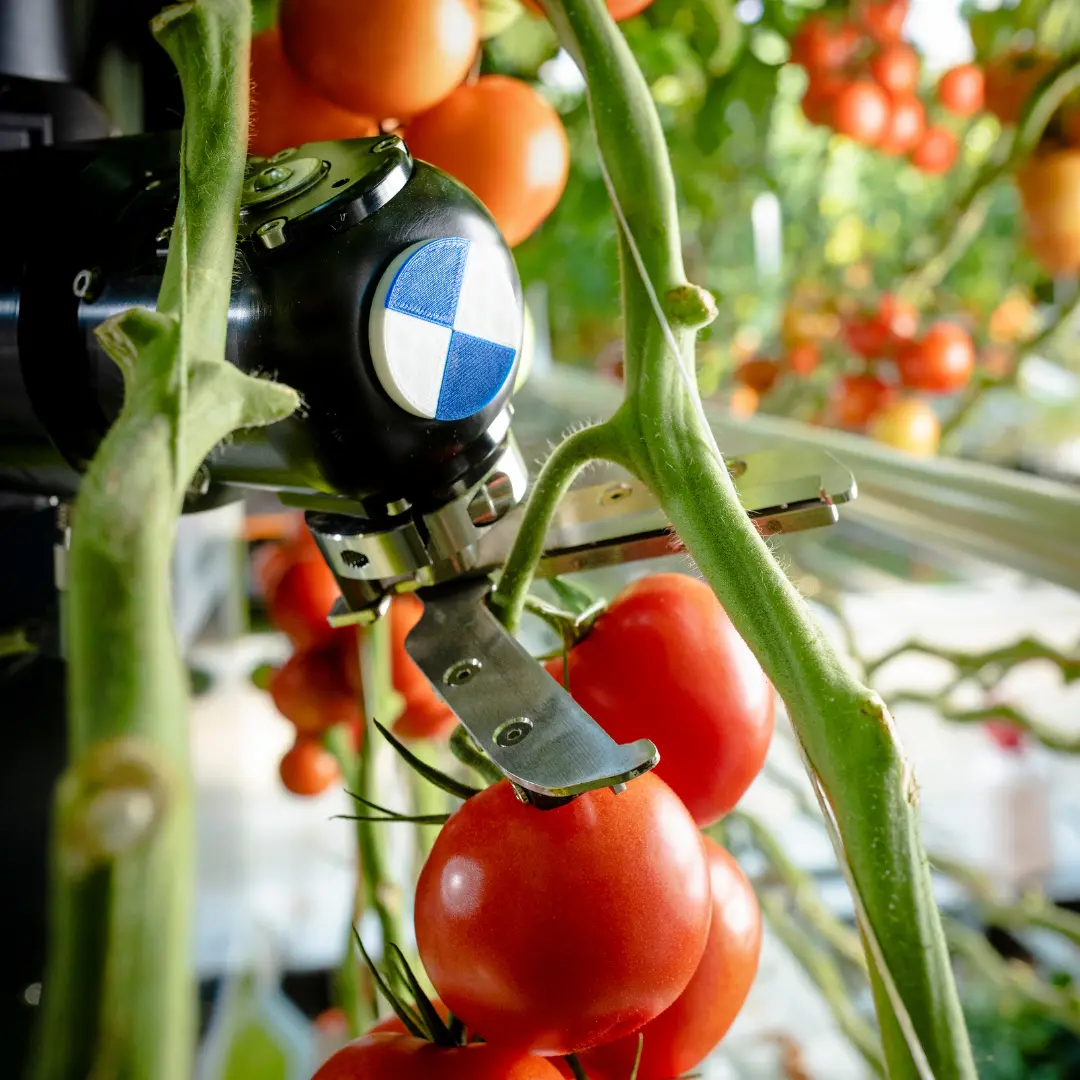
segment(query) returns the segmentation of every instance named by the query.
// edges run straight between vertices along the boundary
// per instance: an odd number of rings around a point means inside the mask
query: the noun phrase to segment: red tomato
[[[367,116],[402,119],[418,114],[445,98],[467,74],[478,50],[480,22],[478,0],[313,0],[283,0],[280,12],[281,39],[286,56],[299,75],[316,91],[345,109]]]
[[[858,0],[857,4],[853,5],[856,21],[872,39],[880,45],[887,46],[900,41],[908,8],[908,0]]]
[[[968,117],[977,113],[984,107],[985,93],[985,78],[982,69],[974,64],[964,64],[951,69],[942,76],[937,86],[937,96],[942,105],[949,111],[958,116]]]
[[[924,173],[934,174],[944,173],[952,167],[957,158],[959,147],[957,138],[949,129],[937,127],[931,127],[926,129],[920,141],[911,153],[911,162]]]
[[[970,336],[960,327],[948,322],[935,323],[921,340],[910,344],[902,350],[898,359],[898,367],[901,381],[905,387],[937,393],[949,393],[960,389],[967,384],[975,368],[976,354]]]
[[[404,698],[404,709],[392,727],[394,734],[404,739],[437,739],[447,737],[458,723],[456,716],[436,693],[424,674],[406,652],[404,643],[408,634],[419,621],[423,612],[423,602],[413,594],[400,594],[393,597],[390,610],[392,651],[393,688]],[[355,697],[361,699],[363,689],[357,653],[354,648],[344,659],[344,672],[346,681]]]
[[[735,371],[734,376],[737,382],[754,390],[758,393],[763,395],[768,393],[773,387],[781,374],[780,364],[776,360],[762,359],[751,359],[740,365]]]
[[[913,338],[918,331],[919,319],[918,310],[915,305],[886,292],[880,299],[876,319],[891,337],[895,339],[905,340]]]
[[[400,1033],[375,1032],[367,1034],[344,1047],[321,1066],[312,1080],[557,1080],[559,1074],[553,1066],[542,1058],[523,1055],[487,1044],[474,1044],[459,1048],[447,1048]]]
[[[556,110],[527,83],[504,75],[486,75],[470,85],[461,86],[437,106],[408,125],[403,136],[413,156],[430,162],[460,180],[482,201],[495,220],[509,245],[517,245],[535,231],[557,204],[566,184],[569,166],[569,148],[565,130]]]
[[[859,45],[859,33],[849,22],[830,19],[823,15],[813,15],[804,20],[792,40],[792,60],[810,69],[836,70],[845,66],[851,60]]]
[[[670,1080],[694,1069],[723,1038],[744,1003],[757,972],[762,932],[761,914],[753,889],[735,859],[711,838],[703,838],[709,863],[713,911],[705,953],[689,985],[670,1007],[642,1028],[643,1046],[637,1080]],[[580,1060],[590,1080],[626,1080],[631,1074],[638,1043],[638,1033],[582,1053]]]
[[[820,361],[820,348],[815,342],[801,342],[792,346],[788,352],[786,359],[786,366],[793,373],[799,376],[807,376],[811,374],[818,368]]]
[[[334,603],[341,594],[331,571],[321,556],[317,554],[292,563],[281,575],[272,593],[268,598],[268,613],[271,623],[289,636],[300,649],[310,648],[330,640],[333,632],[326,620]]]
[[[916,147],[922,139],[925,129],[925,109],[920,100],[913,96],[893,96],[892,101],[892,108],[889,126],[879,148],[885,153],[897,155],[908,153]]]
[[[299,78],[288,63],[282,50],[279,32],[275,27],[254,35],[251,43],[252,117],[249,135],[249,153],[267,157],[281,150],[305,143],[365,137],[377,134],[379,125],[370,118],[351,113],[320,97]]]
[[[654,0],[607,0],[607,7],[609,12],[616,21],[625,20],[645,10]],[[538,0],[523,0],[525,8],[540,16],[545,14]]]
[[[901,95],[913,95],[917,90],[921,66],[919,55],[911,46],[901,43],[885,47],[872,58],[870,64],[871,75],[880,85],[892,94]]]
[[[762,767],[773,730],[774,694],[765,674],[706,583],[682,574],[656,574],[640,579],[621,591],[591,629],[590,634],[570,651],[569,685],[572,696],[617,742],[626,743],[641,738],[651,738],[661,754],[656,773],[670,785],[702,827],[712,823],[732,809]],[[545,665],[554,678],[562,682],[563,662],[559,657]]]
[[[879,359],[888,354],[890,344],[888,329],[876,318],[863,316],[845,321],[842,330],[842,335],[845,342],[855,355],[871,361]]]
[[[340,639],[333,639],[320,646],[297,652],[271,676],[269,684],[270,694],[279,712],[294,724],[298,732],[317,734],[339,723],[360,723],[361,713],[358,699],[345,677],[342,654],[343,648]],[[351,641],[350,651],[355,652],[355,637],[346,629],[341,638]]]
[[[876,376],[866,373],[845,376],[838,380],[833,389],[832,408],[837,421],[843,428],[861,428],[877,413],[891,401],[895,392],[892,387]]]
[[[418,881],[415,905],[416,940],[423,964],[442,1000],[466,1025],[490,1043],[551,1055],[573,1052],[631,1033],[666,1009],[687,986],[703,954],[711,912],[708,869],[700,834],[683,804],[663,781],[648,773],[632,781],[620,795],[608,789],[589,792],[555,809],[539,810],[518,800],[509,781],[499,782],[467,800],[440,831]]]
[[[294,794],[304,796],[314,796],[323,792],[340,777],[340,768],[336,759],[317,739],[303,736],[297,738],[295,744],[282,758],[279,769],[281,779],[286,789]]]
[[[885,137],[888,131],[891,117],[891,104],[888,94],[877,83],[867,80],[861,80],[848,84],[835,98],[832,110],[832,122],[836,131],[866,145],[875,145]]]
[[[829,69],[810,69],[807,88],[802,99],[802,108],[805,116],[812,124],[832,125],[832,110],[836,97],[847,85],[847,81],[839,74]]]

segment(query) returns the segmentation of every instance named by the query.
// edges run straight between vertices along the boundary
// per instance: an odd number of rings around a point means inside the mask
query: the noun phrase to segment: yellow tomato
[[[1068,149],[1034,156],[1016,173],[1024,208],[1029,244],[1034,254],[1050,273],[1066,273],[1080,270],[1080,150]]]
[[[917,457],[931,457],[935,455],[940,441],[940,424],[932,408],[924,401],[918,398],[911,397],[901,399],[882,410],[872,421],[870,433],[876,440]]]

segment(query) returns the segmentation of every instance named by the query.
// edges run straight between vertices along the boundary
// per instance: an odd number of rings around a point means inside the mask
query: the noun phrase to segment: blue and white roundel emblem
[[[397,404],[414,415],[446,421],[471,417],[493,400],[512,376],[522,336],[522,314],[502,251],[458,237],[421,241],[405,249],[389,266],[376,290],[371,313],[369,334],[372,358],[382,386]]]

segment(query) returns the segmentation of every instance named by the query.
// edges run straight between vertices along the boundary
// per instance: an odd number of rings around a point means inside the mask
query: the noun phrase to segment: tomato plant
[[[843,427],[857,429],[863,427],[870,419],[890,402],[895,392],[891,386],[879,377],[868,373],[846,375],[838,380],[833,389],[831,405],[837,421]]]
[[[620,795],[606,789],[589,792],[558,808],[542,811],[519,802],[509,781],[502,781],[467,800],[444,825],[421,872],[415,899],[416,937],[421,959],[440,997],[465,1026],[492,1043],[548,1054],[570,1053],[633,1032],[668,1007],[687,986],[703,954],[711,911],[707,865],[698,827],[676,795],[659,777],[648,774],[631,781]]]
[[[937,453],[941,432],[940,423],[933,409],[925,402],[917,398],[903,398],[891,404],[878,413],[871,422],[870,434],[877,440],[914,456],[929,457]]]
[[[300,735],[293,746],[282,758],[279,769],[281,780],[286,789],[294,794],[304,796],[314,796],[323,792],[340,778],[340,768],[337,760],[315,737]]]
[[[283,0],[280,12],[281,39],[286,56],[302,78],[327,99],[350,111],[379,118],[406,119],[430,108],[447,96],[467,74],[479,46],[479,8],[477,0],[368,0],[364,4],[336,0]]]
[[[542,1058],[518,1053],[483,1043],[460,1047],[442,1047],[406,1034],[381,1031],[367,1034],[345,1046],[319,1068],[312,1080],[555,1080],[560,1075],[553,1066]]]
[[[539,226],[557,204],[568,180],[569,150],[566,134],[557,112],[527,82],[501,75],[486,75],[470,85],[462,85],[432,109],[408,124],[403,135],[412,154],[441,168],[465,184],[486,205],[511,247],[521,242]]]
[[[701,581],[682,574],[652,574],[622,589],[583,640],[569,652],[569,686],[572,696],[619,743],[651,738],[661,754],[655,772],[671,786],[700,825],[709,825],[733,808],[762,767],[773,730],[773,691],[754,656],[738,634],[711,590]],[[548,671],[561,683],[564,663],[561,658],[547,662]]]
[[[901,381],[905,387],[937,393],[948,393],[960,389],[967,384],[974,370],[976,359],[974,346],[969,335],[960,327],[952,323],[942,321],[933,325],[921,340],[911,342],[900,353],[897,363]]]
[[[631,1075],[640,1033],[644,1037],[637,1080],[668,1080],[688,1072],[700,1063],[722,1039],[745,1002],[757,972],[762,932],[761,913],[752,887],[735,859],[710,837],[703,838],[709,867],[713,910],[705,952],[690,983],[672,1005],[634,1034],[582,1053],[581,1062],[590,1080],[625,1080]]]
[[[874,79],[885,89],[894,95],[905,95],[914,94],[917,89],[921,67],[919,55],[911,46],[904,44],[894,44],[884,48],[870,60],[870,72]]]
[[[310,142],[366,137],[378,134],[378,125],[374,120],[345,110],[318,95],[298,77],[285,57],[277,28],[270,28],[254,36],[251,45],[252,115],[248,147],[253,155],[270,156],[281,150]]]
[[[886,135],[890,120],[890,102],[887,92],[875,82],[868,80],[860,80],[847,85],[835,97],[832,107],[832,122],[836,131],[867,145],[873,145],[881,141]]]
[[[985,102],[985,77],[981,68],[974,64],[964,64],[953,68],[945,73],[939,81],[937,89],[938,99],[947,110],[960,117],[970,117],[982,110]]]

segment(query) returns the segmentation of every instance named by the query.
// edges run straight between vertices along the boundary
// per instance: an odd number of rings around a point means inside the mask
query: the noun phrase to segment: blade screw
[[[481,660],[470,658],[455,663],[448,668],[443,676],[443,683],[450,686],[461,686],[470,681],[482,668]]]
[[[533,728],[533,722],[527,718],[522,717],[505,722],[496,729],[493,737],[496,744],[502,747],[511,747],[520,743],[529,735]]]

